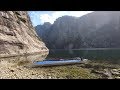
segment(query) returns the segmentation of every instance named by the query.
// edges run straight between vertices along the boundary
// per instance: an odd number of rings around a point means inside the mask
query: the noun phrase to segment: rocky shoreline
[[[26,61],[28,60],[33,62],[33,60],[43,60],[45,58],[46,54],[42,55],[37,55],[33,57],[23,57],[17,58],[13,57],[12,59],[8,59],[8,57],[5,61],[5,59],[0,59],[0,78],[3,79],[120,79],[120,65],[114,64],[102,63],[90,61],[90,62],[82,64],[70,65],[63,66],[47,67],[40,67],[34,68],[27,66],[30,62]],[[26,58],[28,59],[24,60],[22,60]],[[19,60],[16,60],[17,59]]]

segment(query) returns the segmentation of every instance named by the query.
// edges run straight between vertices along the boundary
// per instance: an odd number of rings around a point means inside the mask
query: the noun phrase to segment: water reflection
[[[64,58],[62,59],[68,58],[81,57],[86,58],[90,60],[101,61],[107,61],[113,63],[120,63],[120,49],[113,49],[109,48],[111,49],[107,48],[100,48],[96,49],[98,48],[94,49],[95,48],[91,49],[84,49],[76,50],[78,49],[74,50],[61,50],[63,49],[59,50],[50,50],[50,54],[46,57],[49,59],[50,58],[54,58],[52,57],[57,58]]]
[[[43,53],[30,55],[20,56],[5,58],[0,58],[0,64],[4,65],[2,64],[6,65],[6,66],[11,64],[12,65],[24,66],[25,65],[30,65],[37,61],[41,61],[45,59],[47,57],[48,53],[49,52],[45,52]]]

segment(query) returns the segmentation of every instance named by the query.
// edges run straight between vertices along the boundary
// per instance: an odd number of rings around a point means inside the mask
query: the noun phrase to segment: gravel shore
[[[44,59],[46,55],[34,55],[34,57],[30,56],[24,57],[20,57],[4,58],[0,59],[0,79],[120,79],[120,65],[116,64],[100,63],[96,62],[92,62],[92,61],[88,63],[83,64],[71,65],[64,66],[46,67],[31,67],[31,66],[35,59],[39,61]]]

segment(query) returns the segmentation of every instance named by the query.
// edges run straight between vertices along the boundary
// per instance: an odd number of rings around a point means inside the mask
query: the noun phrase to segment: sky
[[[28,13],[31,19],[33,26],[35,26],[44,24],[44,22],[50,22],[52,25],[56,19],[62,16],[67,15],[71,16],[80,17],[86,14],[93,12],[94,11],[28,11]]]

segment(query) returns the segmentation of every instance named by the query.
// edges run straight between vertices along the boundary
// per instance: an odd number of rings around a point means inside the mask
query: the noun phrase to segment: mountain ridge
[[[120,12],[118,11],[94,11],[96,12],[89,13],[80,17],[66,16],[59,17],[49,28],[46,29],[48,30],[41,29],[40,32],[43,31],[48,31],[43,33],[46,33],[42,35],[45,37],[40,36],[46,44],[49,49],[71,49],[88,48],[119,48],[120,46],[120,41],[116,39],[120,38],[120,34],[119,36],[120,30]],[[35,26],[36,31],[38,31],[38,28],[37,30]],[[38,36],[40,35],[37,32]]]

